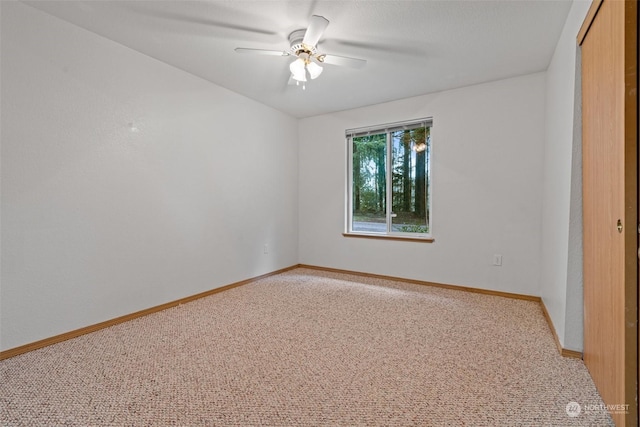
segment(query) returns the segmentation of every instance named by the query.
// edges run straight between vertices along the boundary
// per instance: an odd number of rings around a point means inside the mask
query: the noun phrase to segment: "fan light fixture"
[[[316,78],[322,73],[323,69],[322,67],[317,64],[313,62],[309,62],[307,65],[307,71],[308,71],[311,78],[311,79],[315,79]]]
[[[303,82],[303,89],[306,89],[304,84],[307,80],[306,76],[307,72],[312,80],[320,76],[323,70],[323,68],[314,62],[311,61],[308,56],[304,57],[302,53],[296,60],[291,63],[289,67],[293,78],[299,86],[299,82]]]
[[[301,58],[297,58],[295,61],[290,64],[290,70],[294,79],[298,81],[306,82],[305,60]]]

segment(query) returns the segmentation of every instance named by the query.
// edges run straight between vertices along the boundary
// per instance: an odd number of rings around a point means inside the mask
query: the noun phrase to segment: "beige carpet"
[[[538,303],[390,281],[301,269],[297,269],[180,306],[0,362],[0,425],[5,426],[402,426],[544,426],[613,425],[581,360],[560,357]],[[577,401],[583,410],[576,418],[567,416],[566,405]]]

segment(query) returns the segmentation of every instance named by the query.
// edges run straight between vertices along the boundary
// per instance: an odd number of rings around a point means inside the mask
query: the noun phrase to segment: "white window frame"
[[[433,192],[431,176],[428,181],[429,185],[426,189],[428,196],[426,202],[426,209],[428,213],[428,233],[400,232],[392,230],[393,187],[392,182],[392,160],[391,133],[400,130],[409,130],[424,127],[430,127],[430,138],[433,130],[433,117],[426,118],[346,130],[345,135],[347,160],[346,205],[345,226],[343,235],[347,237],[362,237],[433,242],[433,215],[432,206]],[[386,198],[385,215],[387,228],[385,233],[356,231],[352,230],[353,213],[353,138],[374,134],[380,134],[385,132],[387,136],[386,159]],[[427,173],[431,175],[432,148],[430,143],[428,149],[430,150],[426,165]]]

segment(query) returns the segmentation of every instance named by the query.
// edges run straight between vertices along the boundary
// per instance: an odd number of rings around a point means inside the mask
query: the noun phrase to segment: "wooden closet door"
[[[617,410],[611,411],[617,426],[633,426],[638,424],[636,399],[637,387],[637,277],[638,270],[637,243],[637,56],[637,1],[595,0],[577,39],[582,48],[583,188],[584,286],[584,361],[606,405],[629,405],[627,413]]]

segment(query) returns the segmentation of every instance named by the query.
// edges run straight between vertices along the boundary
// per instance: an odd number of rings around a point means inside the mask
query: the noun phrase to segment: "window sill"
[[[425,237],[399,236],[401,235],[388,235],[368,233],[356,233],[353,232],[349,233],[343,233],[343,237],[347,237],[364,238],[373,239],[392,240],[407,241],[425,243],[432,243],[436,240],[431,236]]]

